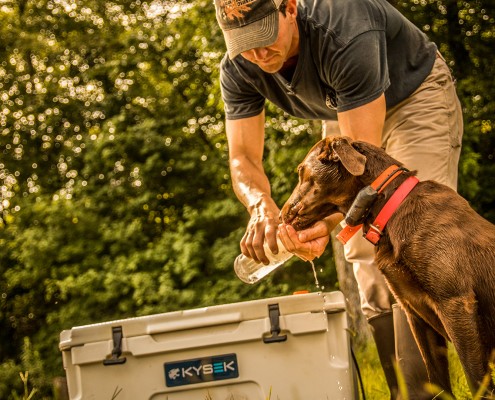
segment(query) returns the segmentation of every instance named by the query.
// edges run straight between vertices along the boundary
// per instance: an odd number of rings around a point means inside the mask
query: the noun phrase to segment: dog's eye
[[[304,185],[312,186],[314,184],[315,180],[311,169],[303,166],[298,167],[299,179],[299,184]]]
[[[303,165],[299,165],[297,170],[298,170],[299,181],[301,181],[302,180],[304,175],[304,171],[305,169]]]

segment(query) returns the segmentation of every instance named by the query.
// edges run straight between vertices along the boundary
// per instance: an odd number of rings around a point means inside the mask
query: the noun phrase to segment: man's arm
[[[242,253],[258,262],[269,263],[263,248],[265,237],[269,247],[275,254],[278,250],[276,240],[276,234],[279,218],[279,209],[271,197],[271,190],[269,181],[264,171],[262,161],[264,145],[264,131],[265,116],[264,111],[257,116],[235,120],[226,120],[226,130],[229,147],[229,155],[231,175],[234,192],[247,209],[251,217],[245,234],[241,241],[241,249]]]
[[[367,142],[377,146],[381,148],[382,142],[382,134],[385,120],[386,108],[385,96],[383,93],[379,98],[367,104],[348,111],[338,113],[338,118],[341,134],[350,137],[354,140],[359,140]]]

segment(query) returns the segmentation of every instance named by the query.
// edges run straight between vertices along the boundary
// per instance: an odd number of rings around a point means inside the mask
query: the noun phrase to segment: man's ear
[[[351,144],[353,139],[343,136],[339,136],[337,137],[327,137],[323,146],[323,148],[318,158],[321,160],[335,161],[340,161],[348,172],[355,176],[359,176],[363,174],[365,169],[366,157],[353,148]]]
[[[295,18],[297,15],[297,0],[288,0],[286,8],[286,13],[289,14]]]

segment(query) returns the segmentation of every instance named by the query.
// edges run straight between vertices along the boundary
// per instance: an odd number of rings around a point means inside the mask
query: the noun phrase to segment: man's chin
[[[272,62],[274,63],[264,64],[258,64],[259,68],[263,70],[264,72],[272,74],[276,73],[280,71],[283,65],[283,63],[279,62]]]

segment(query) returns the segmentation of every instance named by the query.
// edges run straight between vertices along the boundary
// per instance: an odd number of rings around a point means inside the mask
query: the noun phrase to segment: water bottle
[[[265,241],[264,246],[265,253],[270,262],[268,265],[261,263],[256,263],[253,259],[241,254],[234,260],[234,269],[239,279],[248,284],[254,284],[283,264],[293,256],[293,254],[286,250],[279,238],[277,236],[278,254],[273,254]]]

